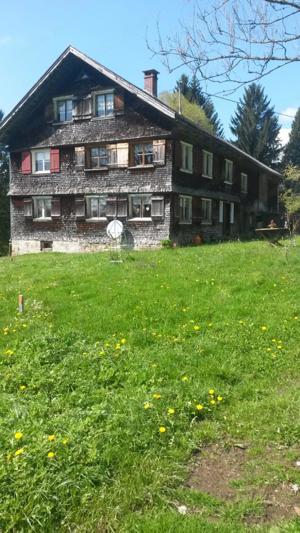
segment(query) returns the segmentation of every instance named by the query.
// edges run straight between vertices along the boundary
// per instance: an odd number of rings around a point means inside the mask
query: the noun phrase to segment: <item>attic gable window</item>
[[[67,122],[72,121],[73,117],[73,100],[70,96],[66,98],[61,98],[55,99],[55,116],[57,121],[60,122]]]
[[[102,117],[113,116],[114,114],[114,93],[112,92],[108,92],[106,93],[96,94],[95,97],[95,115],[98,117]]]

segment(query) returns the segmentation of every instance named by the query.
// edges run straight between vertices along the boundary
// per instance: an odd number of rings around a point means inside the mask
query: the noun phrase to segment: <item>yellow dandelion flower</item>
[[[51,459],[55,457],[55,453],[50,451],[51,452],[48,452],[47,456],[50,460]]]
[[[223,397],[219,395],[217,398],[217,399],[220,403],[223,399]]]
[[[153,405],[149,402],[144,402],[144,409],[146,410],[151,408],[152,406]]]
[[[214,389],[209,389],[208,393],[211,395],[214,395],[215,392]]]
[[[196,325],[194,326],[193,327],[194,331],[196,331],[200,330],[200,326]]]
[[[183,383],[184,382],[188,381],[188,377],[187,376],[183,376],[182,379]]]
[[[159,427],[159,432],[161,433],[165,433],[166,431],[166,427],[162,426]]]
[[[200,411],[203,410],[203,405],[201,404],[197,404],[196,406],[196,410]]]
[[[298,316],[294,316],[294,320],[298,320],[299,317]]]
[[[19,388],[19,390],[23,391],[26,390],[27,386],[26,388],[26,385],[20,385]]]
[[[126,339],[124,338],[122,338],[120,342],[123,346],[126,342]]]
[[[16,450],[15,455],[16,456],[18,456],[24,453],[24,448],[20,448]]]
[[[19,431],[18,430],[15,434],[15,438],[16,440],[20,440],[23,436],[23,433]]]
[[[169,416],[170,415],[171,415],[175,413],[175,409],[173,408],[168,408],[167,412]]]
[[[48,441],[50,441],[50,442],[55,440],[55,438],[56,438],[54,434],[48,436]]]
[[[5,355],[6,355],[10,356],[14,354],[14,351],[10,349],[9,349],[5,351]]]
[[[213,398],[211,401],[210,399],[210,404],[215,405],[216,403],[216,402]]]
[[[69,439],[68,438],[64,438],[62,441],[62,444],[67,445],[69,443]]]
[[[122,347],[121,346],[118,342],[115,346],[115,349],[118,350]]]
[[[161,394],[159,393],[154,393],[153,396],[154,399],[160,399],[161,398]]]
[[[263,331],[267,331],[268,327],[267,329],[267,326],[263,325],[265,326],[261,326],[261,330]]]

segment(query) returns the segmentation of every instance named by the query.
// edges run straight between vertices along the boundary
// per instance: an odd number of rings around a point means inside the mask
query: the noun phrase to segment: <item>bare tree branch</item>
[[[189,67],[200,79],[217,84],[223,84],[222,92],[229,94],[238,88],[250,82],[256,81],[289,64],[300,61],[300,2],[285,0],[213,0],[208,8],[204,8],[200,0],[194,0],[192,4],[192,19],[190,23],[181,22],[178,33],[174,35],[163,37],[159,26],[157,27],[158,43],[156,47],[148,44],[153,53],[159,56],[166,67],[172,72],[184,66]]]

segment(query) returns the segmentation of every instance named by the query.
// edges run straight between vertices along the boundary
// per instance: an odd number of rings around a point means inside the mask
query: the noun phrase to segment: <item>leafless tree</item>
[[[203,0],[191,0],[192,18],[190,23],[181,22],[177,35],[163,37],[162,30],[158,24],[158,46],[148,45],[161,59],[171,72],[184,66],[189,67],[202,80],[206,80],[220,85],[214,93],[228,94],[240,87],[251,82],[256,81],[285,66],[300,61],[300,1],[278,0],[213,0],[204,4]]]

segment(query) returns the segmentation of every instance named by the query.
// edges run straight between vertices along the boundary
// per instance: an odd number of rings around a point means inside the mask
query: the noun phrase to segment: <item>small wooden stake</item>
[[[18,307],[19,313],[23,313],[24,311],[24,298],[22,294],[19,294],[18,299]]]

